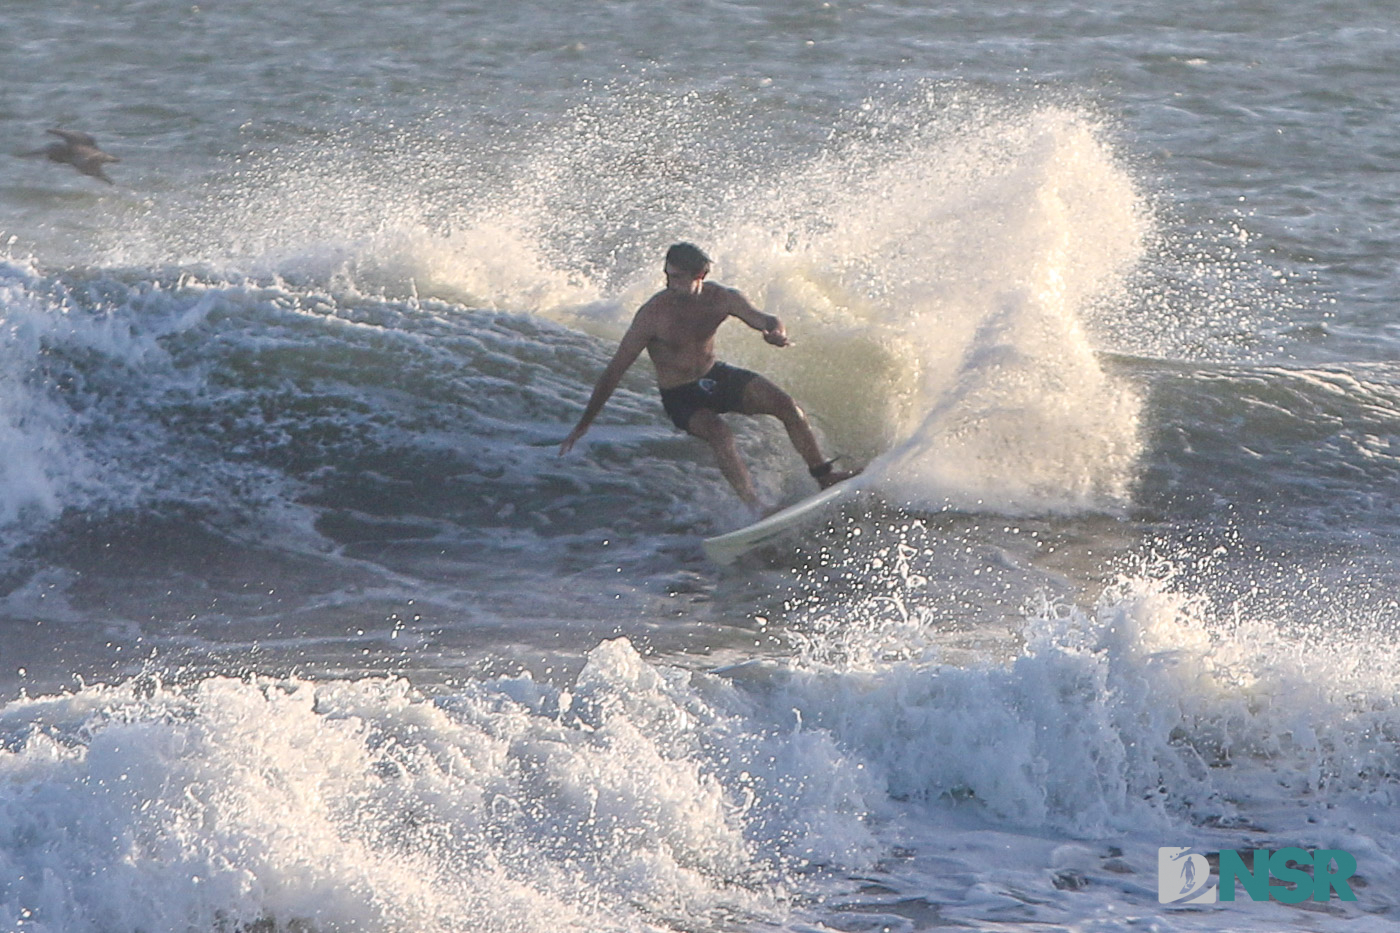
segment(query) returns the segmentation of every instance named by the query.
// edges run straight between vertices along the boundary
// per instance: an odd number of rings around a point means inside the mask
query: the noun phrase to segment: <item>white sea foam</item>
[[[864,901],[857,916],[913,910],[911,896],[965,922],[1103,920],[1121,911],[1156,917],[1165,929],[1210,928],[1204,916],[1173,921],[1156,903],[1152,877],[1156,845],[1329,845],[1357,852],[1367,882],[1365,912],[1394,902],[1383,882],[1398,875],[1394,851],[1353,824],[1369,807],[1392,805],[1397,753],[1392,667],[1319,646],[1293,646],[1257,627],[1223,622],[1163,581],[1123,579],[1090,614],[1048,606],[1028,619],[1025,647],[1009,663],[956,666],[931,659],[830,665],[810,651],[791,660],[751,663],[715,677],[645,660],[623,639],[599,644],[574,678],[554,685],[525,676],[488,680],[433,699],[394,679],[320,683],[210,678],[183,688],[140,677],[120,687],[88,686],[68,696],[15,700],[0,710],[0,916],[12,927],[37,931],[216,928],[265,921],[317,930],[645,930],[666,928],[672,919],[803,929],[811,896],[834,897],[864,877],[893,893]],[[1264,904],[1240,929],[1268,929],[1283,908]],[[920,855],[902,868],[888,853],[913,841]]]
[[[782,203],[824,200],[823,229],[800,235],[790,253],[748,250],[744,267],[770,267],[777,287],[768,289],[772,303],[830,330],[818,349],[828,357],[824,392],[808,387],[838,443],[852,443],[866,456],[890,447],[878,471],[889,496],[923,507],[943,505],[1008,512],[1112,507],[1125,502],[1139,453],[1137,393],[1101,366],[1085,321],[1095,307],[1123,300],[1122,282],[1144,256],[1147,219],[1129,173],[1119,165],[1101,130],[1086,115],[1055,107],[1023,112],[979,109],[969,116],[942,101],[932,125],[882,138],[876,152],[857,146],[837,169],[823,162],[811,175],[785,179],[797,192]]]
[[[820,661],[792,669],[778,705],[797,705],[868,759],[879,761],[896,796],[928,798],[971,792],[988,811],[1018,826],[1045,826],[1088,835],[1239,817],[1238,803],[1284,779],[1299,797],[1318,801],[1349,799],[1389,803],[1394,795],[1393,776],[1400,771],[1400,747],[1387,737],[1400,723],[1393,701],[1392,647],[1373,646],[1371,660],[1363,660],[1349,640],[1295,642],[1281,635],[1273,625],[1224,617],[1205,601],[1158,579],[1126,578],[1107,590],[1092,611],[1045,604],[1027,619],[1023,646],[1006,664],[992,659],[969,665],[942,664],[932,640],[928,658],[882,663],[879,632],[858,634],[863,627],[889,624],[856,608],[822,619],[808,652],[841,659],[837,668]],[[904,594],[915,610],[894,635],[901,645],[915,644],[905,629],[918,626],[917,598]]]
[[[1091,610],[1045,603],[1028,612],[1023,634],[1005,653],[957,663],[944,659],[941,613],[921,611],[919,592],[929,581],[906,577],[896,592],[904,611],[892,614],[885,595],[835,608],[835,599],[809,620],[801,658],[772,666],[759,691],[772,715],[799,709],[804,728],[830,732],[845,753],[865,764],[893,800],[917,809],[918,817],[903,823],[921,856],[892,874],[889,917],[901,917],[900,898],[925,897],[939,905],[941,918],[973,922],[1100,922],[1127,915],[1169,929],[1270,930],[1290,921],[1287,908],[1247,902],[1192,916],[1163,909],[1155,901],[1156,848],[1191,844],[1200,850],[1330,846],[1354,852],[1363,865],[1358,904],[1332,904],[1310,921],[1313,929],[1340,929],[1349,922],[1380,930],[1397,904],[1389,886],[1400,870],[1400,856],[1383,838],[1395,830],[1396,773],[1400,773],[1400,713],[1394,701],[1396,645],[1380,632],[1348,637],[1341,619],[1332,634],[1299,635],[1284,619],[1251,617],[1244,606],[1217,606],[1160,562],[1108,586]],[[1042,841],[1075,837],[1085,844],[1071,852]]]
[[[264,920],[319,929],[436,930],[634,930],[664,928],[671,917],[781,916],[788,868],[809,863],[861,866],[870,858],[871,839],[861,820],[870,782],[821,734],[796,739],[752,730],[732,689],[722,681],[648,666],[625,641],[602,644],[568,691],[523,679],[502,679],[433,703],[398,681],[311,684],[211,678],[187,689],[138,680],[119,688],[88,687],[71,696],[12,702],[0,713],[5,745],[0,757],[0,917],[11,928],[39,931],[214,929]]]

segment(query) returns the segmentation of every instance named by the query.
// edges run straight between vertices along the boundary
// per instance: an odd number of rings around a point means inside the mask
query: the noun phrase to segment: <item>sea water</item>
[[[482,2],[7,0],[0,17],[0,928],[30,931],[908,931],[932,929],[1383,930],[1400,925],[1397,566],[1400,549],[1400,294],[1400,28],[1380,2],[1013,4],[1001,2]],[[869,465],[870,489],[733,569],[707,564],[698,541],[747,520],[705,447],[669,426],[641,361],[573,454],[556,455],[636,306],[659,288],[665,246],[695,240],[716,259],[713,276],[784,319],[794,345],[777,351],[731,322],[718,349],[791,390],[842,464]],[[1355,855],[1354,902],[1162,904],[1158,848],[1333,849]],[[779,426],[732,419],[765,500],[792,501],[814,489]],[[54,127],[90,131],[115,156],[111,186],[26,153]]]

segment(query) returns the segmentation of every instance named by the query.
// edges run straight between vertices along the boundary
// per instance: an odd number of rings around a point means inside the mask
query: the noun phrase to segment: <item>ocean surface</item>
[[[524,933],[997,930],[1400,930],[1400,19],[1380,0],[1014,2],[513,0],[3,0],[0,20],[0,929],[38,933]],[[720,353],[791,390],[842,463],[868,466],[870,488],[733,568],[707,562],[699,541],[747,521],[703,444],[672,429],[642,360],[571,455],[556,454],[636,307],[662,286],[661,254],[676,240],[699,242],[717,261],[712,275],[784,319],[794,345],[778,351],[736,322],[721,332]],[[1162,904],[1158,848],[1342,850],[1357,858],[1353,902]],[[792,502],[815,490],[778,424],[731,419],[767,502]],[[87,131],[114,156],[110,184],[33,157],[53,127]]]

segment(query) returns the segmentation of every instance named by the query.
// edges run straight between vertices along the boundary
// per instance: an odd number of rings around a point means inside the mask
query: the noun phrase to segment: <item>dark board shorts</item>
[[[663,407],[675,425],[682,430],[687,430],[690,419],[697,410],[707,409],[720,413],[742,410],[743,390],[751,379],[756,378],[756,373],[717,361],[706,374],[693,382],[661,390]]]

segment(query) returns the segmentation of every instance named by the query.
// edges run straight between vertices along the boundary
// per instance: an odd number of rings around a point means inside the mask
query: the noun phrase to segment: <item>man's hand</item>
[[[763,339],[768,343],[776,347],[783,347],[788,346],[790,342],[781,320],[775,316],[770,316],[771,325],[762,332]]]

